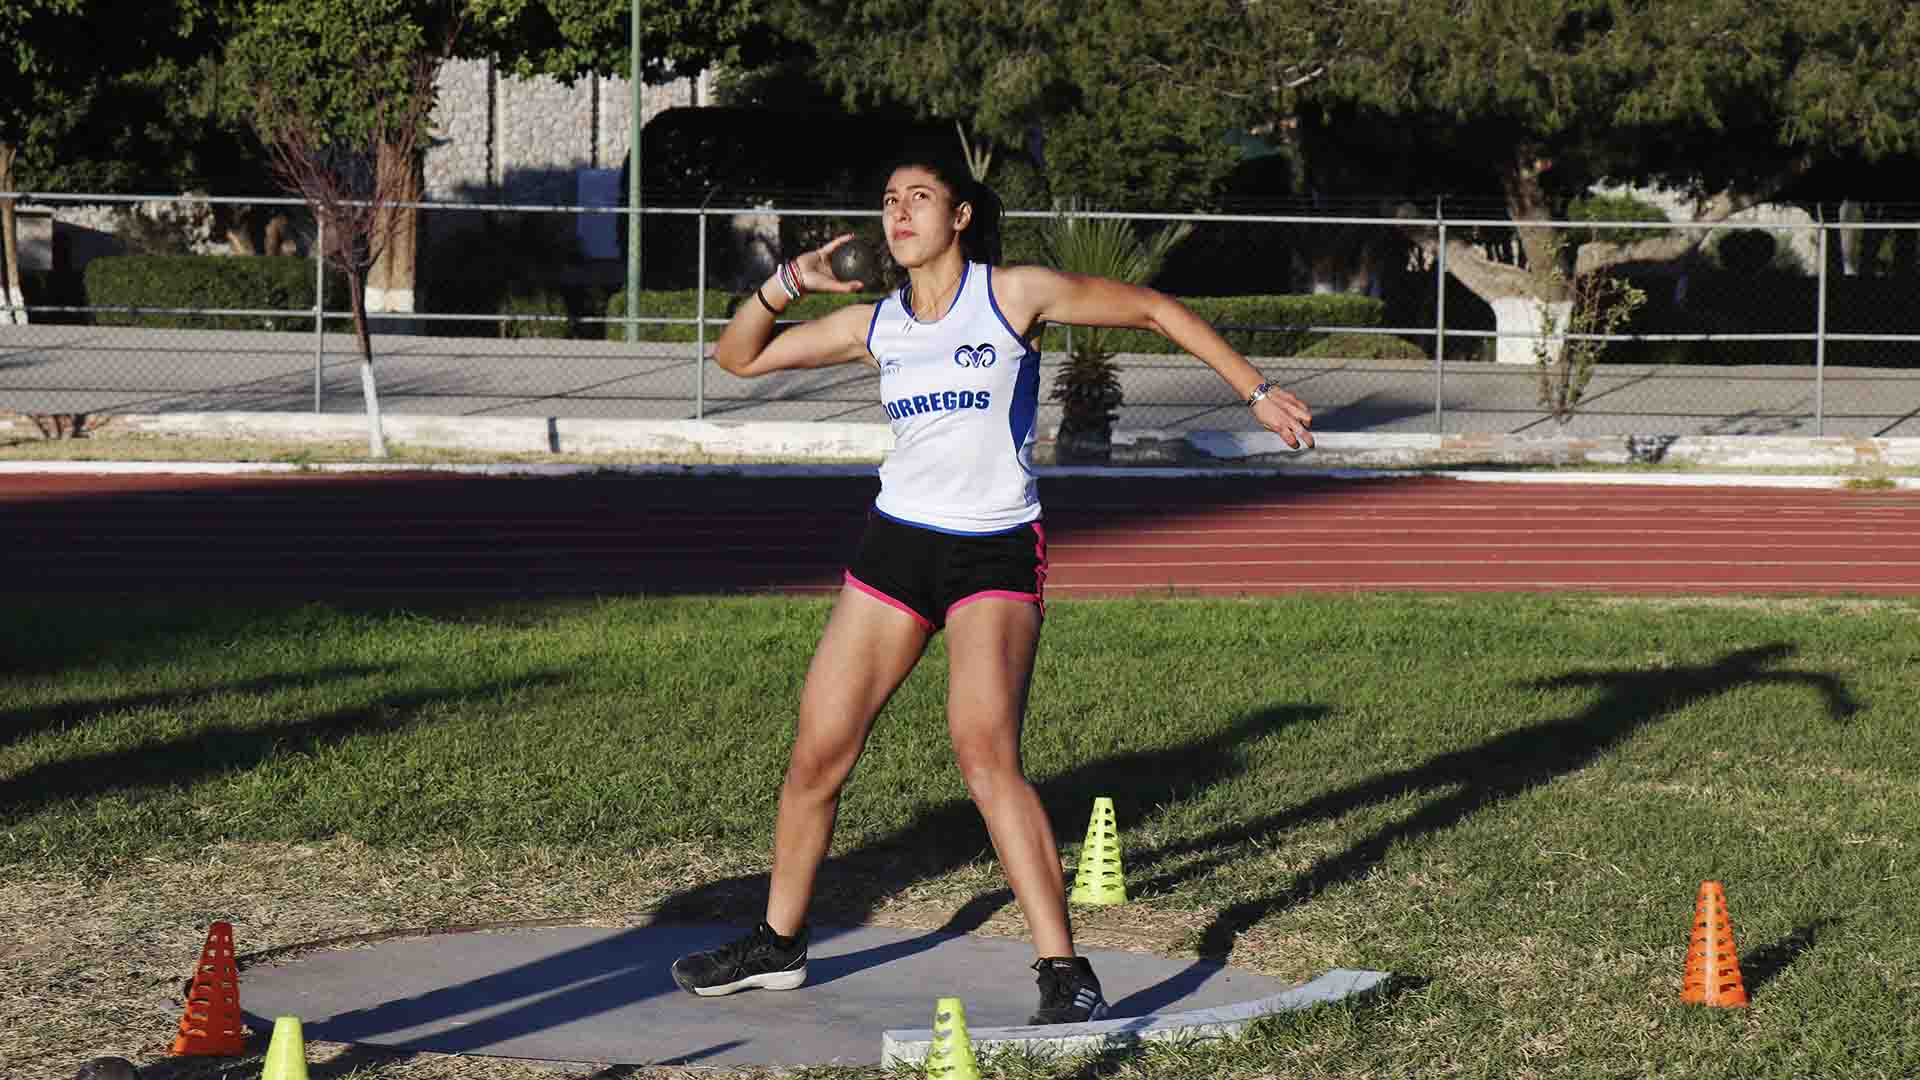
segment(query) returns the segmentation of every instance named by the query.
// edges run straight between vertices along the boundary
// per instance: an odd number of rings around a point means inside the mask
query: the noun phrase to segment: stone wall
[[[631,105],[628,80],[587,76],[569,86],[549,77],[521,81],[503,75],[488,60],[450,62],[442,72],[433,124],[433,143],[425,158],[426,195],[429,200],[572,204],[577,200],[576,173],[579,169],[619,168],[628,150]],[[705,76],[642,89],[643,122],[666,108],[708,104],[712,95],[710,77]]]

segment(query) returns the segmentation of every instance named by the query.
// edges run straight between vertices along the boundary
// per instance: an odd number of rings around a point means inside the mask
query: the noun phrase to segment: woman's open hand
[[[854,239],[854,233],[843,233],[821,247],[801,254],[792,261],[801,288],[808,292],[854,293],[863,287],[862,281],[842,282],[834,276],[831,267],[831,254],[842,245]]]
[[[1310,410],[1297,396],[1276,388],[1251,406],[1254,416],[1265,428],[1278,434],[1291,449],[1299,451],[1313,448],[1314,440],[1310,428],[1312,418]]]

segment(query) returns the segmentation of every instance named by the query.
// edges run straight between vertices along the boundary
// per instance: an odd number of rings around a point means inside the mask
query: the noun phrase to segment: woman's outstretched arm
[[[1102,278],[1031,266],[1017,266],[998,270],[993,278],[997,299],[1016,329],[1043,323],[1154,330],[1211,367],[1243,402],[1267,384],[1260,372],[1203,319],[1178,300],[1154,289]],[[1251,406],[1257,420],[1294,448],[1312,447],[1311,412],[1302,400],[1283,390],[1268,387]]]

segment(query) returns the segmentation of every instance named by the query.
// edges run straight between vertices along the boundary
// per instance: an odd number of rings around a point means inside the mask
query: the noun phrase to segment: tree
[[[417,196],[416,168],[434,98],[434,84],[458,30],[458,5],[448,0],[431,13],[446,20],[419,19],[423,5],[405,0],[262,0],[254,7],[247,28],[230,45],[229,56],[255,95],[254,121],[282,186],[306,200],[316,220],[317,250],[347,276],[369,424],[369,448],[374,457],[386,456],[365,300],[366,275],[412,221],[394,211]],[[424,23],[434,21],[441,36],[433,39]]]
[[[978,154],[995,147],[1020,153],[1037,144],[1052,194],[1096,206],[1171,205],[1189,207],[1205,201],[1237,156],[1228,139],[1227,112],[1195,90],[1173,91],[1155,71],[1116,60],[1115,41],[1132,50],[1164,45],[1184,28],[1161,19],[1152,6],[1113,0],[1067,5],[991,0],[789,0],[773,9],[779,29],[815,50],[819,76],[842,91],[847,106],[905,105],[925,117],[963,124],[968,151]]]
[[[125,144],[143,128],[136,113],[124,107],[129,85],[138,83],[139,75],[205,47],[205,35],[222,0],[124,0],[120,2],[88,2],[84,0],[15,0],[0,6],[0,196],[17,191],[22,172],[41,182],[61,180],[67,163],[80,156],[103,171],[99,175],[109,180],[141,157]],[[8,305],[23,305],[13,198],[0,197],[0,299]]]
[[[1697,246],[1706,230],[1671,231],[1651,240],[1570,242],[1562,230],[1539,224],[1563,217],[1568,202],[1600,179],[1659,183],[1693,192],[1700,220],[1717,221],[1778,194],[1822,157],[1855,152],[1873,159],[1907,151],[1920,124],[1920,19],[1913,7],[1862,0],[1706,0],[1685,4],[1595,0],[1430,0],[1402,3],[1390,18],[1363,0],[1268,0],[1257,5],[1178,0],[1167,16],[1188,21],[1182,52],[1165,66],[1165,76],[1243,103],[1247,123],[1297,116],[1304,137],[1341,152],[1386,158],[1377,177],[1409,194],[1435,194],[1466,179],[1469,194],[1494,194],[1515,226],[1508,255],[1464,229],[1449,230],[1445,252],[1449,272],[1493,307],[1501,332],[1538,334],[1549,318],[1565,326],[1579,277],[1628,263],[1670,261]],[[1411,234],[1432,255],[1440,245],[1435,229]]]
[[[1055,442],[1056,459],[1062,463],[1104,463],[1110,458],[1112,427],[1124,394],[1109,342],[1110,330],[1093,327],[1067,328],[1071,344],[1066,363],[1057,371],[1051,396],[1062,403],[1062,420]],[[1191,225],[1183,222],[1142,239],[1131,221],[1118,218],[1078,218],[1070,216],[1049,221],[1044,237],[1049,262],[1057,269],[1143,285],[1157,274],[1171,251],[1191,233]]]
[[[630,73],[630,3],[605,0],[468,0],[469,28],[458,47],[461,57],[495,56],[517,77],[548,75],[567,83],[590,72],[608,76]],[[697,74],[714,66],[751,67],[775,58],[781,42],[761,12],[765,5],[748,0],[642,0],[640,7],[643,60],[642,79],[655,83]]]

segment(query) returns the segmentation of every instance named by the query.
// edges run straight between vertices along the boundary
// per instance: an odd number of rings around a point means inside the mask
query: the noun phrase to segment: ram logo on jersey
[[[891,419],[900,420],[925,414],[970,409],[988,409],[991,403],[991,393],[985,390],[948,390],[922,395],[914,395],[884,402],[884,408]]]
[[[955,364],[962,367],[983,368],[991,368],[997,360],[996,350],[991,343],[984,343],[976,347],[963,345],[956,349],[954,358]]]

